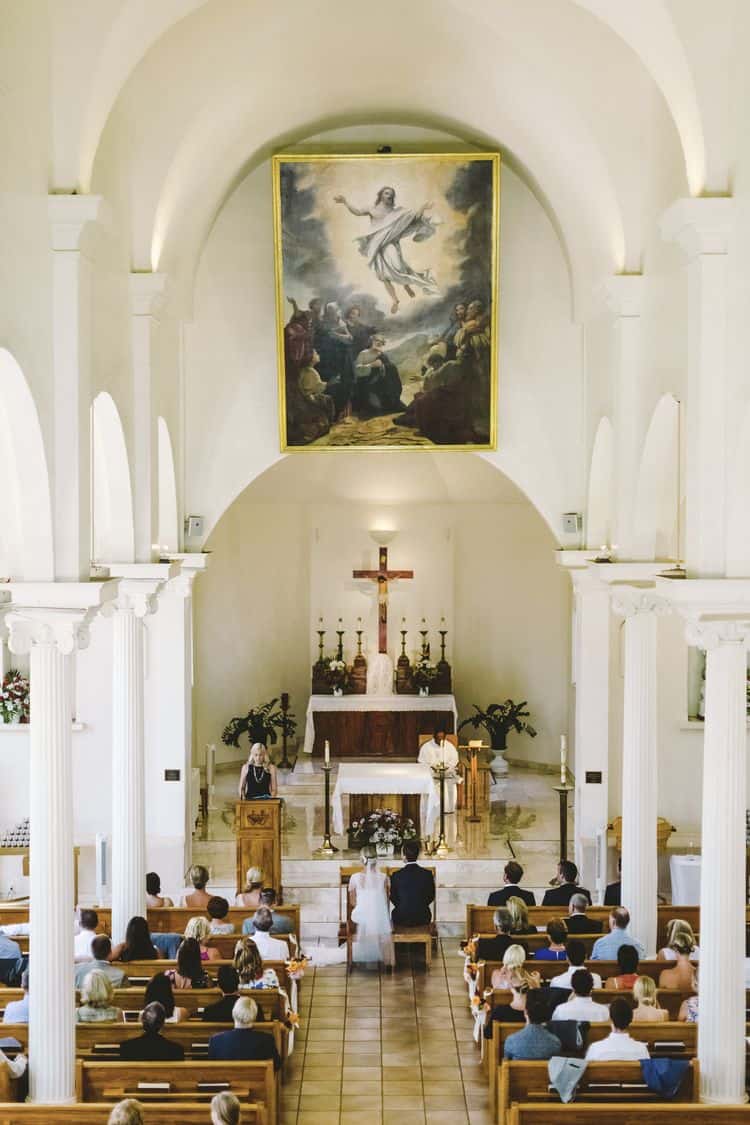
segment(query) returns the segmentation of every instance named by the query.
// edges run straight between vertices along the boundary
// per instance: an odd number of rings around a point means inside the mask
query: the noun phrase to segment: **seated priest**
[[[454,813],[456,809],[457,786],[461,781],[458,775],[458,752],[455,746],[446,736],[446,732],[442,730],[436,730],[432,738],[423,743],[418,753],[418,764],[429,766],[432,770],[439,788],[439,775],[435,772],[438,767],[445,765],[447,769],[445,784],[445,813]]]

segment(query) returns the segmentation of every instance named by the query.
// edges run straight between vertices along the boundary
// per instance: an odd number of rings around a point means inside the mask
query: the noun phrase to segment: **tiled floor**
[[[425,973],[419,953],[399,950],[399,965],[391,975],[357,968],[348,977],[345,966],[325,967],[305,975],[300,1004],[301,1031],[293,1055],[285,1067],[282,1103],[282,1125],[438,1125],[491,1125],[487,1104],[487,1083],[471,1033],[471,1021],[457,942],[447,939],[433,956],[432,969]]]

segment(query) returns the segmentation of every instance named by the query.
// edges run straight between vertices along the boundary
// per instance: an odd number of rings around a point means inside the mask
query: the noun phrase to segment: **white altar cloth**
[[[354,763],[342,762],[339,766],[336,784],[332,795],[333,827],[336,834],[344,833],[344,824],[342,799],[345,794],[421,794],[421,829],[423,835],[432,835],[440,807],[431,771],[428,767],[412,763]]]
[[[361,712],[398,711],[452,711],[454,718],[454,731],[457,727],[458,719],[455,697],[451,694],[421,696],[404,694],[400,695],[379,696],[364,694],[353,694],[336,697],[332,695],[311,695],[306,712],[305,733],[303,751],[308,754],[312,754],[315,736],[313,712],[332,711],[357,711]]]
[[[670,870],[672,903],[676,905],[700,905],[701,861],[701,856],[693,854],[673,854],[670,858]]]

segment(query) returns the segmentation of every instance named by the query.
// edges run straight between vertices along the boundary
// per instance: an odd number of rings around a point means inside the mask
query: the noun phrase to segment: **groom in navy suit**
[[[432,873],[416,863],[420,850],[417,839],[411,839],[403,843],[404,867],[391,875],[390,898],[393,904],[392,919],[395,926],[427,926],[432,920],[430,907],[435,898],[435,881]]]

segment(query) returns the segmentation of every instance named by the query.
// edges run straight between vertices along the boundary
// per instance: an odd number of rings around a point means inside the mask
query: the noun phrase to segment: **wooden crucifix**
[[[379,624],[378,635],[379,653],[387,653],[387,621],[388,587],[389,580],[403,578],[412,579],[415,573],[411,570],[388,570],[388,548],[380,546],[379,551],[379,565],[377,570],[353,570],[353,577],[369,579],[377,583],[378,601],[378,620]]]

